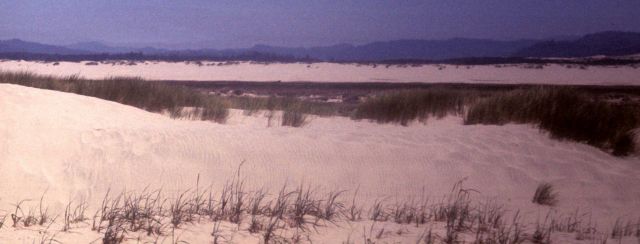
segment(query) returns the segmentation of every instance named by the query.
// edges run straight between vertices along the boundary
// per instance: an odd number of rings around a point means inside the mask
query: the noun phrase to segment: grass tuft
[[[533,197],[532,202],[541,205],[554,206],[558,203],[557,196],[558,196],[556,192],[554,191],[553,187],[554,186],[549,183],[541,183],[537,188],[535,192]]]
[[[307,124],[308,122],[308,116],[305,114],[298,111],[292,110],[285,110],[284,112],[283,110],[282,121],[282,126],[301,127]]]
[[[285,184],[275,197],[263,189],[252,191],[246,190],[238,166],[238,173],[226,183],[221,194],[214,197],[211,189],[201,191],[199,176],[194,190],[175,192],[175,196],[161,196],[160,191],[124,192],[114,196],[107,191],[95,216],[92,230],[100,234],[103,243],[120,243],[138,238],[145,233],[157,240],[170,238],[171,243],[184,243],[177,234],[184,226],[200,221],[201,217],[207,217],[214,223],[211,234],[213,243],[223,243],[231,240],[221,223],[226,221],[237,224],[236,231],[245,230],[256,236],[260,236],[264,243],[299,243],[305,234],[310,241],[308,233],[331,222],[339,227],[338,223],[351,224],[358,221],[362,206],[356,206],[354,199],[345,199],[353,205],[347,208],[340,195],[345,191],[332,191],[321,195],[309,185],[301,185],[289,191]],[[616,240],[640,235],[640,219],[636,222],[618,219],[610,230],[599,232],[587,213],[583,214],[577,210],[568,216],[553,216],[554,211],[550,210],[543,222],[538,221],[534,228],[528,229],[521,218],[519,210],[513,211],[507,221],[507,210],[495,201],[475,202],[471,195],[476,190],[464,188],[460,180],[439,204],[427,205],[427,199],[396,199],[395,204],[386,204],[384,200],[371,201],[369,216],[371,226],[368,231],[363,227],[363,243],[384,242],[387,235],[404,235],[409,229],[400,228],[395,231],[388,229],[386,221],[391,221],[403,225],[415,223],[416,227],[426,224],[424,231],[418,238],[417,243],[461,243],[473,238],[470,243],[494,243],[517,244],[527,241],[535,243],[551,243],[551,233],[575,233],[577,240],[595,240],[599,235]],[[29,208],[27,199],[17,203],[13,212],[14,229],[36,226],[41,217],[22,211]],[[67,232],[73,223],[83,224],[86,201],[81,199],[75,204],[69,202],[65,210],[63,223]],[[438,233],[433,232],[434,225],[444,229]],[[540,192],[552,192],[549,187],[542,187]],[[50,223],[54,223],[57,218],[51,218]],[[46,209],[41,200],[40,208]],[[542,196],[546,193],[536,193]]]

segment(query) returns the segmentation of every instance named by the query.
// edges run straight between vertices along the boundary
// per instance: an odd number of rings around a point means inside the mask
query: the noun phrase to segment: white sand
[[[219,187],[228,179],[241,161],[246,161],[242,172],[247,178],[251,187],[279,188],[285,182],[296,184],[302,181],[319,186],[326,190],[360,188],[361,201],[372,201],[379,198],[400,199],[419,197],[424,188],[430,196],[439,196],[448,192],[454,182],[467,177],[466,185],[479,191],[481,197],[493,197],[531,218],[548,211],[529,202],[538,183],[546,181],[555,184],[560,196],[557,211],[568,212],[578,209],[591,213],[604,226],[609,226],[618,217],[637,217],[640,198],[640,161],[638,157],[616,158],[596,148],[581,144],[554,140],[528,125],[484,126],[462,126],[460,118],[450,117],[407,127],[352,121],[346,118],[315,118],[304,129],[275,126],[267,128],[267,120],[261,116],[248,117],[235,110],[227,124],[175,120],[120,104],[83,96],[0,83],[0,213],[6,213],[18,199],[36,199],[47,189],[46,201],[54,209],[60,209],[71,198],[84,197],[93,203],[99,201],[109,186],[113,191],[141,189],[147,186],[173,191],[192,187],[199,173],[203,183]],[[0,228],[0,243],[29,242],[39,235],[34,231],[13,231]],[[210,224],[193,226],[186,236],[193,236],[192,243],[209,239]],[[340,237],[319,242],[345,241],[351,231],[361,231],[366,222],[349,228],[324,229]],[[86,235],[60,233],[59,240],[87,240],[98,237],[94,231]],[[413,243],[419,230],[414,228],[410,236]],[[361,241],[363,235],[356,232],[352,238]],[[332,235],[324,233],[316,236],[322,239]],[[77,230],[90,232],[87,227]]]
[[[590,66],[583,70],[574,65],[572,69],[559,65],[547,65],[542,69],[535,69],[533,65],[526,64],[497,67],[493,65],[465,66],[445,65],[427,65],[415,67],[406,67],[378,65],[377,66],[367,65],[324,63],[259,64],[244,62],[238,64],[217,66],[207,66],[212,62],[205,62],[202,67],[195,64],[159,62],[147,62],[134,65],[114,65],[110,64],[84,65],[87,63],[61,62],[57,65],[50,63],[5,60],[0,62],[0,70],[11,71],[31,71],[39,74],[62,75],[72,75],[77,74],[84,77],[97,79],[113,76],[138,76],[149,79],[158,80],[199,80],[214,81],[219,80],[242,81],[304,81],[327,82],[419,82],[506,83],[565,84],[628,85],[640,85],[637,79],[640,75],[640,68],[629,66]]]

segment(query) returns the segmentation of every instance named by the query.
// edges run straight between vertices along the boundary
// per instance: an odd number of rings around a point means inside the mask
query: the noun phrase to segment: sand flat
[[[230,64],[219,62],[205,62],[201,65],[182,62],[139,62],[135,65],[98,63],[98,65],[85,65],[89,62],[58,62],[58,66],[51,62],[41,62],[4,60],[0,62],[0,70],[9,71],[27,71],[58,76],[79,75],[87,78],[98,79],[113,76],[139,76],[146,79],[157,80],[227,81],[284,81],[341,82],[404,82],[447,83],[453,82],[468,83],[544,84],[578,84],[601,85],[639,85],[636,78],[640,76],[640,68],[633,66],[583,66],[574,65],[568,69],[566,65],[548,64],[539,69],[536,64],[500,65],[424,65],[414,67],[409,65],[399,66],[349,64],[327,63],[263,63],[241,62]]]

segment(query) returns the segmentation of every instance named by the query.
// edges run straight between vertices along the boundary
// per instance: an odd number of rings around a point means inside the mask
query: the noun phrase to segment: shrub
[[[557,194],[558,193],[554,192],[553,186],[549,183],[541,183],[537,188],[533,197],[532,202],[536,203],[537,204],[551,206],[555,206],[558,202],[557,198]]]

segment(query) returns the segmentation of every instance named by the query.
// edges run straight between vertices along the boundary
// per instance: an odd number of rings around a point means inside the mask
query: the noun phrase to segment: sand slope
[[[141,189],[147,186],[162,187],[168,191],[180,190],[193,186],[198,173],[202,182],[220,186],[231,176],[241,161],[245,161],[242,172],[251,187],[278,188],[286,182],[296,184],[303,181],[330,190],[338,189],[353,190],[359,186],[363,202],[381,198],[400,199],[419,196],[425,189],[429,195],[437,196],[447,193],[453,183],[466,177],[466,186],[478,190],[483,197],[494,197],[514,208],[522,209],[525,215],[534,216],[541,211],[529,201],[538,183],[545,181],[553,183],[561,194],[557,210],[569,212],[577,208],[591,212],[604,223],[623,216],[636,216],[640,200],[640,163],[639,157],[617,158],[588,145],[554,140],[529,125],[483,126],[462,126],[460,118],[450,117],[407,127],[352,121],[346,118],[315,118],[305,128],[267,127],[267,119],[261,116],[245,116],[235,110],[227,124],[176,120],[112,102],[77,95],[0,83],[0,209],[7,211],[17,199],[38,198],[46,189],[48,202],[55,207],[61,207],[69,198],[81,196],[93,202],[99,201],[107,189]]]

